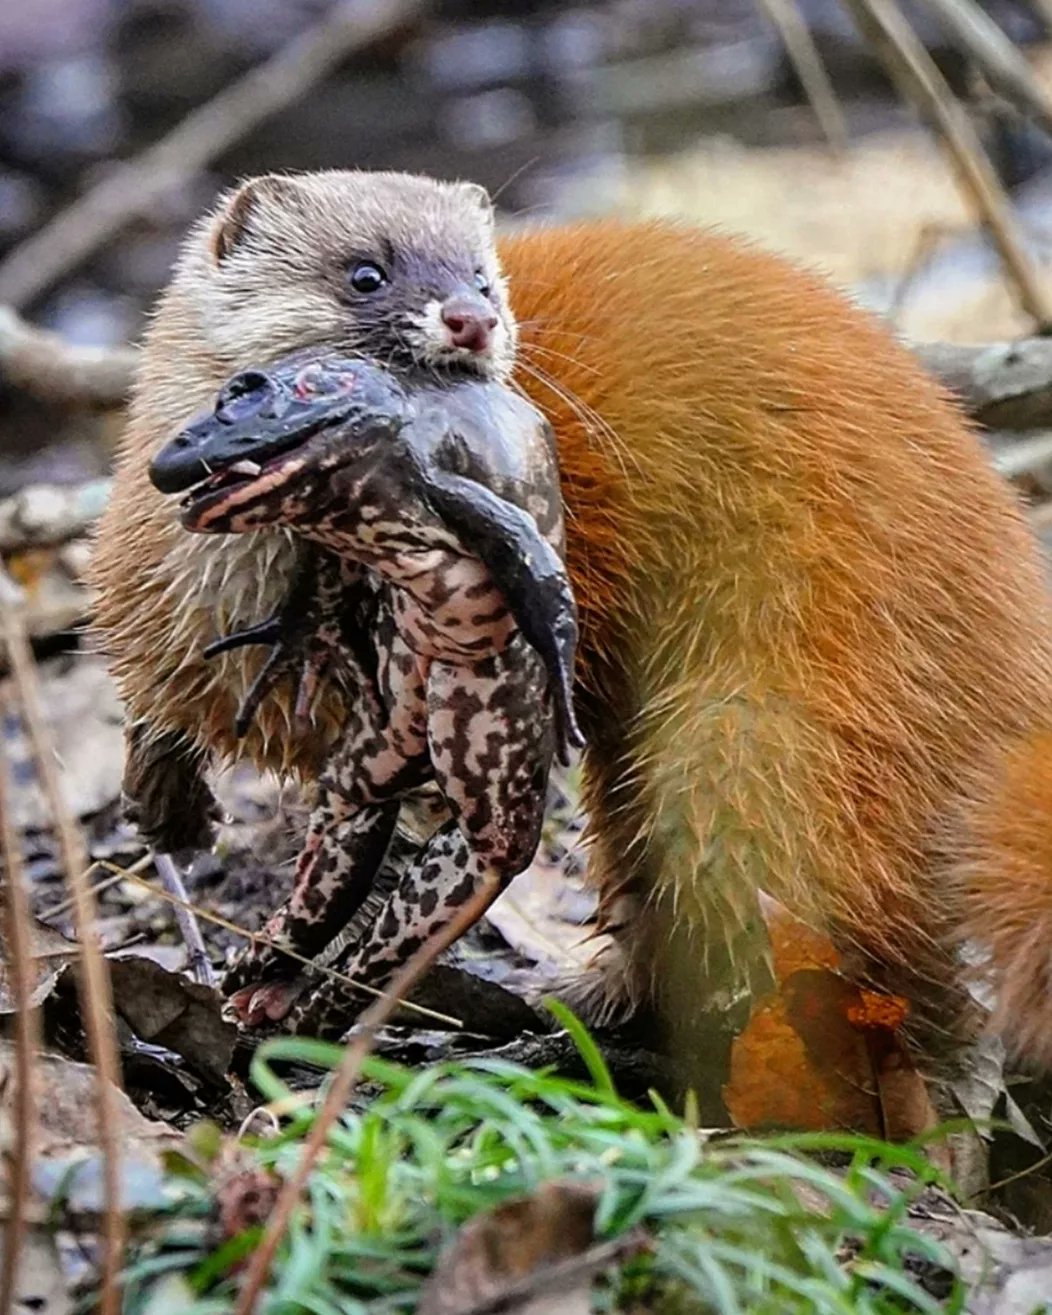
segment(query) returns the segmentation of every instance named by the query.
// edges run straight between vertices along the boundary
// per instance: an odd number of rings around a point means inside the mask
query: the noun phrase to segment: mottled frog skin
[[[485,882],[495,893],[530,863],[538,845],[551,758],[581,744],[571,700],[577,616],[563,564],[563,513],[553,435],[540,413],[503,385],[468,376],[406,380],[370,362],[299,352],[282,363],[237,375],[222,389],[215,410],[195,420],[155,459],[151,477],[166,493],[191,488],[182,522],[195,533],[238,533],[266,526],[284,525],[323,550],[306,555],[303,576],[281,615],[212,646],[214,650],[245,642],[270,642],[273,660],[240,715],[244,724],[271,681],[290,669],[301,674],[301,708],[324,667],[339,661],[361,692],[349,707],[344,736],[323,774],[290,898],[267,925],[267,935],[303,955],[317,955],[363,906],[388,845],[405,795],[434,780],[451,810],[339,967],[353,979],[378,987]],[[302,987],[287,956],[257,944],[232,968],[225,985],[239,1014],[249,1024],[285,1015]],[[293,1011],[291,1026],[320,1036],[344,1029],[350,1006],[344,988],[324,985]]]

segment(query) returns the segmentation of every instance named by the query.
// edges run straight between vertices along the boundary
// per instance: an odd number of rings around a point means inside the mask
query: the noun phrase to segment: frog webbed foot
[[[285,628],[284,614],[280,613],[267,621],[230,634],[209,645],[204,652],[206,658],[249,645],[269,645],[271,651],[238,707],[235,719],[235,729],[239,739],[246,735],[263,700],[284,679],[291,676],[296,683],[296,720],[303,720],[312,694],[327,664],[327,655],[316,651],[308,636],[301,636]]]
[[[263,1024],[281,1022],[289,1015],[306,988],[306,979],[301,977],[291,980],[278,980],[245,986],[231,993],[224,1007],[224,1013],[246,1028],[254,1028]]]
[[[239,738],[246,735],[262,702],[284,680],[291,679],[296,690],[294,718],[297,725],[305,724],[316,692],[330,664],[339,642],[338,625],[333,614],[334,600],[340,586],[328,580],[316,553],[310,552],[294,576],[284,602],[270,618],[235,631],[214,641],[203,650],[206,659],[247,646],[268,646],[270,651],[239,706],[235,717],[235,729]]]

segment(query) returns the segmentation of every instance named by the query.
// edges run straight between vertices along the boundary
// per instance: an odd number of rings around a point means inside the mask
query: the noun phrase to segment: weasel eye
[[[475,270],[474,279],[474,284],[477,290],[484,296],[489,296],[491,291],[491,287],[488,279],[483,269]]]
[[[385,272],[379,265],[372,262],[358,262],[350,272],[349,281],[352,288],[359,293],[368,294],[373,293],[389,281]]]

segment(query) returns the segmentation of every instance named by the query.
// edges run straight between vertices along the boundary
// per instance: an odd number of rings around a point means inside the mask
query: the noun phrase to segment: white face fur
[[[192,233],[175,272],[172,288],[184,291],[183,309],[196,312],[204,348],[236,365],[274,359],[302,347],[325,344],[397,365],[458,366],[497,380],[509,377],[514,359],[516,331],[496,253],[492,207],[486,192],[475,184],[446,183],[406,174],[335,171],[295,176],[268,175],[246,183]],[[495,318],[482,350],[453,345],[441,311],[446,302],[466,299]]]

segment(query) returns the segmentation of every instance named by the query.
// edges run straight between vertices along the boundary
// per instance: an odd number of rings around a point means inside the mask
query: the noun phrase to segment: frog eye
[[[354,291],[364,294],[371,294],[376,292],[389,281],[386,273],[380,265],[370,261],[363,261],[355,264],[350,270],[348,280]]]
[[[216,418],[226,424],[237,424],[251,418],[268,417],[273,415],[276,401],[280,394],[280,386],[265,372],[257,370],[246,370],[232,377],[219,392],[215,408]]]
[[[491,286],[488,278],[484,270],[478,268],[474,275],[474,287],[484,296],[489,296],[491,292]]]

